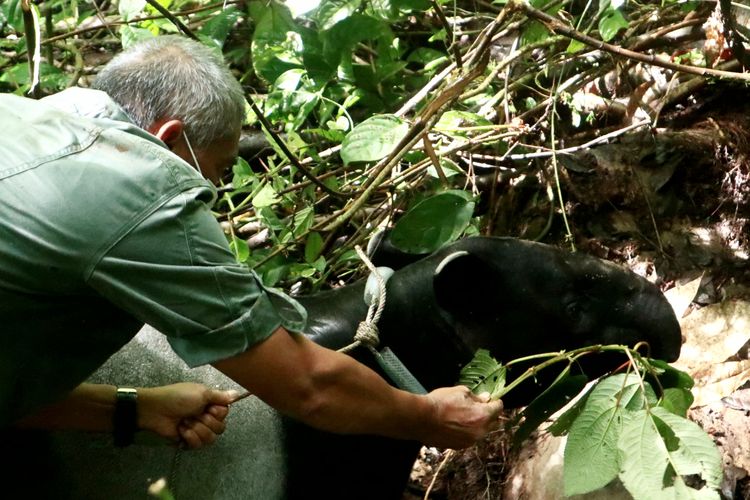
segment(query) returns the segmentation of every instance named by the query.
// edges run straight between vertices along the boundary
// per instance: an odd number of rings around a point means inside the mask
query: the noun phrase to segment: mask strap
[[[184,130],[183,129],[182,133],[195,165],[202,177],[204,175],[203,174],[200,166],[193,149],[189,140]]]

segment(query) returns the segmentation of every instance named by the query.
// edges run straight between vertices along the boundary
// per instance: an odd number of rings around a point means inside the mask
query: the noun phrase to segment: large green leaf
[[[399,249],[407,253],[422,254],[432,253],[447,243],[456,240],[468,225],[474,212],[474,201],[470,194],[464,191],[456,190],[450,190],[438,194],[424,200],[417,204],[398,220],[391,233],[391,242]]]
[[[639,499],[684,498],[719,498],[717,490],[722,479],[721,460],[717,448],[710,437],[696,424],[659,407],[630,413],[620,434],[621,466],[620,479],[634,498]],[[684,496],[686,488],[680,476],[699,475],[705,484],[700,491],[693,490]],[[674,497],[679,490],[684,491],[680,497]]]
[[[618,442],[623,423],[623,408],[594,398],[596,394],[592,393],[583,410],[571,427],[565,449],[563,474],[564,482],[564,492],[566,496],[590,492],[605,486],[617,477],[620,470],[618,456]]]
[[[670,449],[671,462],[678,476],[684,476],[694,474],[699,474],[704,482],[706,488],[714,490],[719,489],[722,478],[721,456],[713,440],[698,424],[680,416],[676,415],[661,407],[654,407],[651,412],[655,420],[660,421],[667,425],[678,440],[678,447],[675,451]]]
[[[630,412],[623,427],[620,440],[620,445],[622,449],[622,471],[620,475],[620,479],[631,494],[636,498],[653,498],[665,487],[663,483],[665,472],[669,463],[669,457],[664,443],[652,417],[646,409],[634,412]]]
[[[656,395],[648,384],[644,394],[640,378],[631,374],[619,374],[602,379],[591,392],[580,414],[571,426],[566,445],[564,459],[564,487],[566,495],[582,494],[604,487],[616,477],[620,470],[618,444],[626,410],[638,410],[646,404],[656,405]]]
[[[346,136],[341,146],[340,154],[345,163],[358,162],[377,161],[388,155],[403,138],[407,132],[409,127],[407,123],[394,115],[376,115],[355,126]]]

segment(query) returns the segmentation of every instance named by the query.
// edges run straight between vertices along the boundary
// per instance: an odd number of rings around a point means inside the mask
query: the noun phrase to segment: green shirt
[[[103,92],[74,88],[41,101],[0,94],[0,330],[0,428],[78,385],[146,323],[166,334],[174,350],[192,367],[239,354],[270,335],[279,325],[299,332],[306,316],[297,302],[263,286],[255,274],[236,262],[218,223],[209,211],[217,192],[189,165],[170,152],[161,141],[131,123],[123,111]]]

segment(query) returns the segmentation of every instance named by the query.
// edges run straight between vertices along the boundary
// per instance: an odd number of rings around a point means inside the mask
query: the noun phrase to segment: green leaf
[[[353,50],[358,43],[368,40],[384,39],[388,40],[394,38],[388,24],[381,20],[359,14],[354,14],[335,25],[329,30],[320,33],[320,38],[322,42],[322,56],[328,64],[335,68],[344,62],[350,62]]]
[[[684,476],[694,474],[699,474],[704,482],[707,489],[717,490],[720,486],[723,475],[719,450],[713,440],[698,424],[680,416],[675,415],[662,407],[656,407],[651,409],[653,417],[667,425],[678,440],[678,449],[671,451],[671,462],[678,476]]]
[[[690,390],[694,385],[694,382],[691,376],[687,373],[678,369],[662,360],[652,359],[646,360],[652,369],[656,369],[659,383],[663,388],[678,388]]]
[[[561,415],[548,428],[550,433],[555,436],[561,436],[568,433],[572,425],[583,410],[591,393],[596,386],[594,385],[589,388],[584,395],[580,397],[578,401]]]
[[[246,241],[235,236],[234,236],[230,242],[229,246],[234,254],[237,261],[241,263],[246,261],[249,257],[250,253],[248,245]]]
[[[656,404],[656,396],[650,386],[646,385],[645,395],[640,380],[636,375],[619,374],[602,379],[590,393],[581,412],[571,426],[565,450],[563,475],[565,495],[583,494],[604,487],[617,476],[620,470],[618,454],[618,443],[623,425],[623,416],[628,414],[627,410],[638,410],[646,404]]]
[[[252,203],[254,207],[258,208],[267,207],[279,201],[277,194],[273,187],[269,184],[266,184],[253,198]]]
[[[468,225],[474,212],[474,203],[470,194],[460,190],[451,190],[443,192],[421,201],[412,208],[398,220],[391,233],[391,242],[399,249],[407,253],[423,254],[432,253],[447,243],[456,240]]]
[[[583,43],[577,40],[571,39],[568,46],[566,50],[567,53],[572,54],[577,53],[585,49],[587,46]]]
[[[292,233],[295,238],[300,236],[308,231],[314,221],[314,211],[312,206],[308,206],[296,211],[293,216],[291,226]]]
[[[620,470],[618,458],[618,442],[623,424],[623,408],[597,399],[594,390],[581,413],[571,426],[564,453],[564,467],[563,471],[564,487],[564,494],[568,496],[590,492],[603,487],[616,478]]]
[[[346,136],[342,144],[340,154],[345,163],[358,162],[377,161],[388,155],[407,133],[409,127],[407,123],[394,115],[376,115],[355,126]]]
[[[254,182],[257,177],[250,166],[244,158],[238,156],[238,157],[232,169],[233,173],[233,177],[232,181],[233,187],[236,190],[240,189]]]
[[[679,476],[699,475],[705,484],[699,493],[699,497],[719,498],[717,490],[722,480],[721,457],[712,439],[695,423],[673,414],[662,408],[657,407],[650,410],[631,411],[620,435],[620,445],[622,456],[620,479],[634,498],[676,498],[671,494],[685,488]],[[675,488],[668,491],[662,491],[670,487]],[[678,498],[690,498],[685,495]]]
[[[504,389],[507,369],[495,360],[486,349],[478,349],[473,359],[461,369],[458,384],[468,386],[474,394],[489,393],[492,400],[497,399]]]
[[[362,0],[325,0],[318,9],[315,16],[318,26],[321,31],[330,29],[336,24],[355,13],[362,3]]]
[[[640,410],[635,412],[630,412],[623,427],[620,439],[620,446],[622,450],[622,472],[618,475],[628,491],[636,498],[652,498],[655,493],[660,491],[666,486],[663,482],[666,469],[669,464],[669,457],[663,441],[654,421],[647,410]]]
[[[666,388],[664,392],[662,399],[659,404],[664,408],[676,415],[684,417],[687,415],[687,412],[694,400],[692,393],[688,389],[674,388]]]
[[[599,21],[599,30],[601,38],[606,42],[608,42],[614,38],[621,29],[626,29],[629,25],[627,21],[619,10],[609,9],[604,14]]]
[[[404,12],[417,11],[425,11],[431,8],[430,0],[392,0],[392,3],[395,7]]]
[[[313,263],[320,256],[323,246],[324,241],[320,233],[316,232],[312,232],[307,236],[304,254],[305,254],[305,261],[308,263]]]

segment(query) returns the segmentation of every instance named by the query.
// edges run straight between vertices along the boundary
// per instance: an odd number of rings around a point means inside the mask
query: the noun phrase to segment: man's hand
[[[488,433],[498,429],[501,425],[498,417],[503,407],[500,400],[489,402],[489,394],[475,395],[465,386],[435,389],[427,395],[434,407],[435,420],[433,426],[425,427],[425,434],[421,439],[424,444],[437,447],[458,449],[467,447],[474,444]]]
[[[225,428],[225,419],[229,410],[229,405],[239,397],[237,391],[223,391],[211,389],[203,385],[194,383],[181,383],[160,387],[138,389],[138,428],[152,431],[166,438],[176,441],[182,440],[191,448],[198,448],[213,443],[219,434],[223,433]]]

